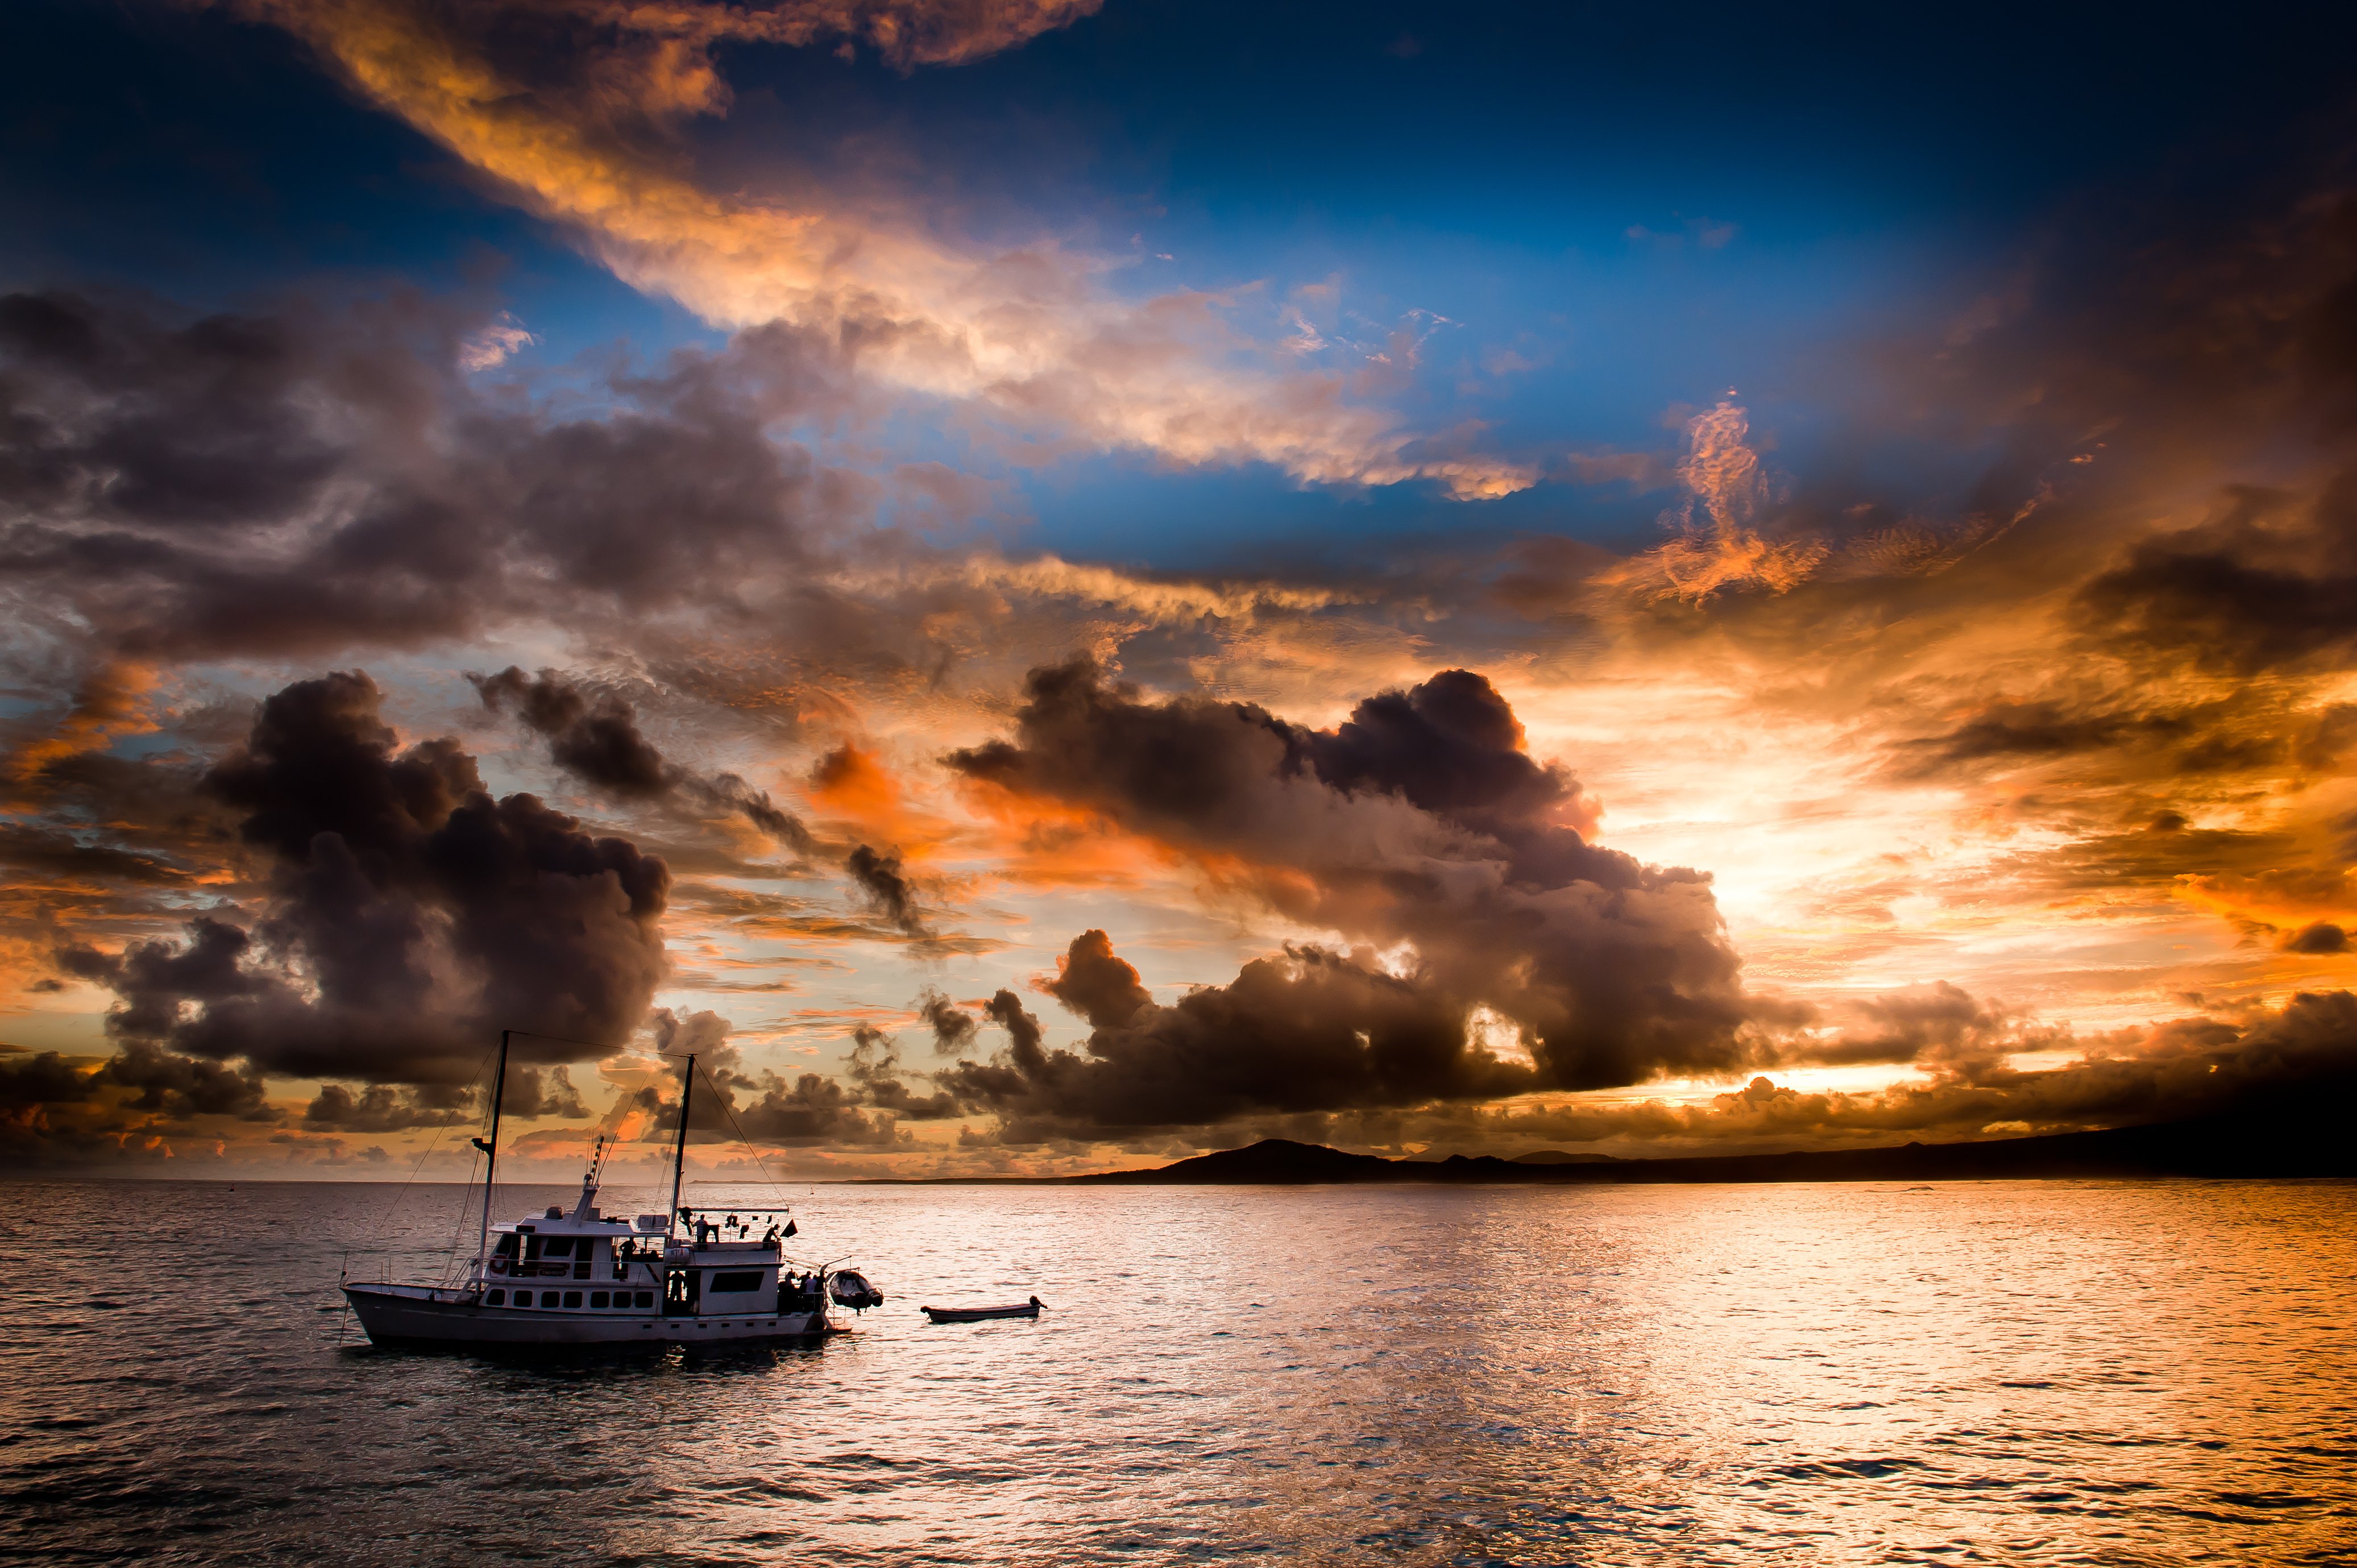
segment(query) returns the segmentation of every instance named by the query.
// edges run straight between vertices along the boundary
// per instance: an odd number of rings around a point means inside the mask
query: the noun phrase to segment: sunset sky
[[[1840,12],[1086,0],[28,1],[0,59],[0,584],[8,599],[0,708],[0,1162],[175,1175],[465,1176],[488,1052],[520,1029],[507,1131],[524,1173],[567,1177],[600,1125],[653,1162],[673,1052],[699,1050],[727,1123],[698,1124],[699,1165],[825,1176],[1048,1173],[1136,1166],[1275,1134],[1392,1155],[1582,1150],[1626,1155],[1954,1140],[2187,1117],[2347,1080],[2357,1059],[2357,146],[2347,21],[2326,10]]]

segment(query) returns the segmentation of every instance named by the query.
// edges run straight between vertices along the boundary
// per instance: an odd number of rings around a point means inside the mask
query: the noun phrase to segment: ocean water
[[[2052,1183],[1637,1188],[1143,1189],[791,1187],[805,1260],[848,1258],[891,1298],[826,1343],[627,1358],[375,1350],[338,1312],[338,1270],[430,1277],[462,1223],[455,1187],[21,1182],[0,1187],[0,1555],[16,1562],[720,1564],[1307,1563],[2316,1563],[2357,1562],[2357,1185]],[[933,1327],[916,1308],[1039,1294],[1040,1320]],[[698,1206],[759,1202],[767,1189],[704,1187]],[[503,1215],[565,1196],[523,1187],[501,1195]]]

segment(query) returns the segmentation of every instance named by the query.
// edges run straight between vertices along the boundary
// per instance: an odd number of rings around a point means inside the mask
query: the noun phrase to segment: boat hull
[[[926,1306],[922,1309],[933,1323],[960,1323],[1014,1318],[1037,1318],[1040,1309],[1036,1304],[1017,1306],[991,1308],[942,1309]]]
[[[674,1316],[657,1311],[544,1310],[481,1306],[471,1291],[414,1285],[346,1283],[345,1297],[371,1342],[382,1345],[418,1344],[509,1346],[597,1346],[701,1344],[812,1337],[833,1331],[823,1311]]]

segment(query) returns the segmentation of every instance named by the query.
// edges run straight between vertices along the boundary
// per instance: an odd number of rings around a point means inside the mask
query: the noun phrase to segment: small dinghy
[[[834,1275],[829,1283],[829,1294],[838,1305],[858,1311],[883,1305],[886,1298],[858,1272],[846,1270]]]
[[[921,1309],[934,1324],[962,1323],[1001,1318],[1037,1318],[1043,1305],[1035,1295],[1021,1305],[988,1307],[939,1308],[928,1305]]]

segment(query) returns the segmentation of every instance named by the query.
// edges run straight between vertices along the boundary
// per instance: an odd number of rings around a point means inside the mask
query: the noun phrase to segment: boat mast
[[[475,1278],[479,1283],[484,1276],[487,1259],[489,1214],[492,1199],[492,1178],[495,1169],[497,1140],[501,1112],[511,1030],[501,1030],[489,1140],[476,1139],[474,1144],[486,1154],[486,1163],[481,1222],[479,1233],[479,1252]]]
[[[695,1054],[688,1054],[685,1059],[679,1127],[675,1149],[674,1174],[669,1208],[666,1213],[667,1235],[678,1216],[685,1145],[687,1141],[688,1117],[695,1060]]]

